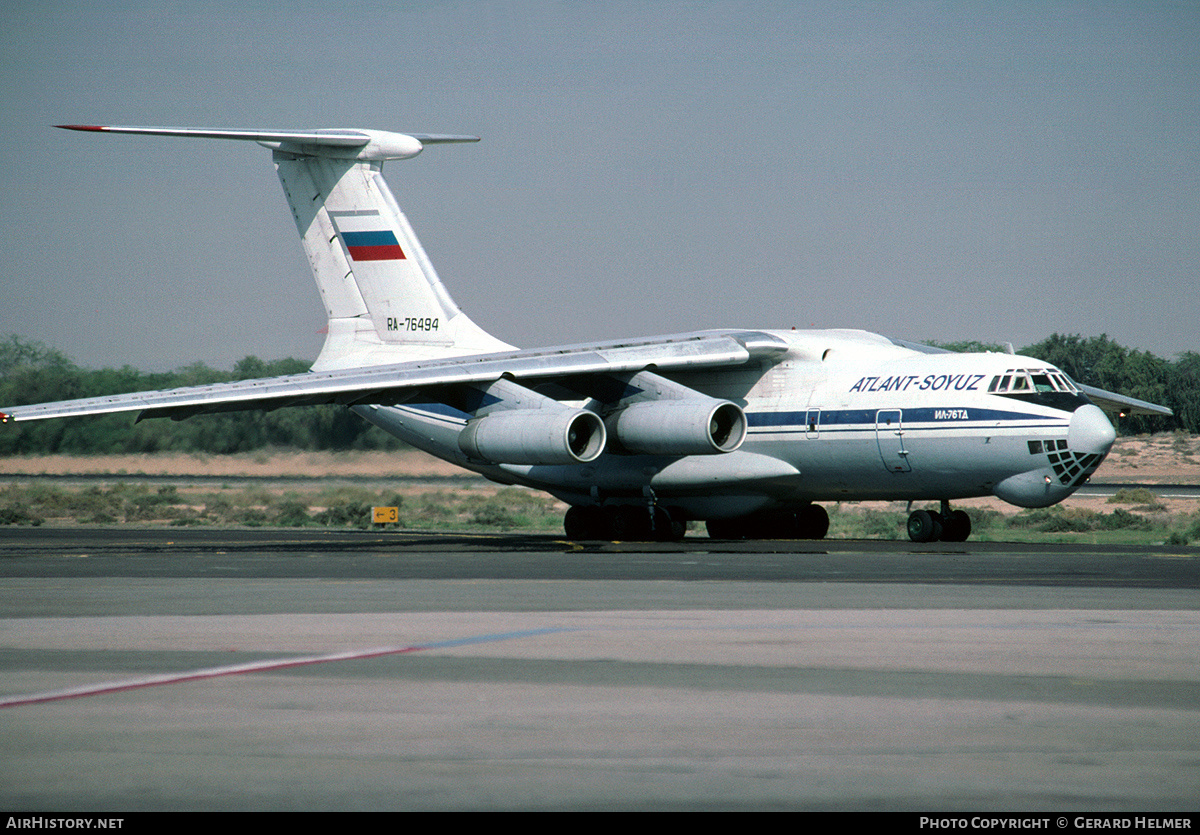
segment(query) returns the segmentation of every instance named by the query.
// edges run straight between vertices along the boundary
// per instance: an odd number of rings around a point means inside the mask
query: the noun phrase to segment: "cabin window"
[[[1049,376],[1045,374],[1035,374],[1032,378],[1035,390],[1039,392],[1053,392],[1055,388]]]

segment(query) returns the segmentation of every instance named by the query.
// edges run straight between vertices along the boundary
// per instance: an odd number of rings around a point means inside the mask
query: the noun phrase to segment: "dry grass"
[[[164,494],[156,486],[94,483],[68,489],[59,479],[0,490],[0,509],[11,508],[10,521],[21,522],[21,513],[39,501],[41,519],[58,524],[125,522],[180,524],[358,524],[364,509],[377,504],[400,505],[402,526],[429,529],[491,528],[561,531],[562,504],[541,493],[497,486],[467,479],[450,487],[403,479],[454,478],[470,474],[420,451],[398,452],[266,452],[232,456],[206,455],[27,456],[0,459],[0,488],[5,476],[141,476],[162,478],[200,476],[231,480],[220,489],[181,483]],[[1200,540],[1197,501],[1157,496],[1154,484],[1200,484],[1200,438],[1180,433],[1121,438],[1093,481],[1097,483],[1135,483],[1146,489],[1123,491],[1113,498],[1073,496],[1053,512],[1062,515],[1041,523],[1057,536],[1083,537],[1085,532],[1070,530],[1110,522],[1118,510],[1148,520],[1146,539]],[[903,503],[868,502],[829,506],[836,520],[831,536],[903,537]],[[976,538],[1054,538],[1033,524],[1023,528],[1017,510],[995,498],[956,501],[976,519]],[[255,478],[256,484],[237,483],[241,477]],[[351,484],[331,485],[330,480],[349,480]],[[33,498],[39,490],[45,501]]]

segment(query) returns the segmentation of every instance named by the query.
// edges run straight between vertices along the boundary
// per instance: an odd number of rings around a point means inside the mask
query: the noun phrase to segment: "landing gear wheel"
[[[678,541],[684,537],[687,527],[683,512],[659,507],[653,508],[653,523],[647,507],[634,505],[606,506],[571,506],[564,515],[564,529],[567,537],[573,540],[662,541]]]
[[[746,536],[748,539],[765,540],[769,539],[784,540],[797,538],[799,526],[796,511],[785,509],[781,510],[766,511],[747,518],[748,523]]]
[[[969,538],[972,528],[971,518],[964,510],[954,510],[943,517],[944,521],[941,540],[948,542],[964,542]]]
[[[686,533],[687,525],[681,512],[677,510],[673,511],[660,507],[654,508],[652,540],[665,542],[682,540]]]
[[[829,517],[827,511],[820,505],[810,504],[802,507],[797,513],[798,538],[818,540],[825,538],[829,528]]]
[[[605,538],[607,528],[605,515],[602,509],[595,506],[572,506],[567,511],[564,517],[564,529],[567,537],[573,540],[592,540]]]
[[[706,528],[710,538],[720,540],[738,540],[746,538],[746,527],[740,517],[730,519],[711,519],[706,521]]]
[[[918,510],[910,514],[907,523],[907,528],[910,539],[915,542],[930,542],[938,540],[942,533],[943,527],[940,515],[923,510]]]
[[[651,528],[649,515],[645,507],[640,507],[629,505],[621,505],[605,509],[608,525],[608,537],[615,541],[642,541],[650,539]]]
[[[735,518],[706,520],[706,526],[710,538],[730,540],[756,540],[777,539],[786,540],[809,539],[823,539],[829,530],[829,517],[827,511],[819,505],[809,504],[794,508],[773,509]]]

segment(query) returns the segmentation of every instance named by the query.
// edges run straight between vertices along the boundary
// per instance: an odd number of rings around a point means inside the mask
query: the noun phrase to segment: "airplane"
[[[971,535],[971,517],[950,501],[990,495],[1024,508],[1051,506],[1068,497],[1098,469],[1117,437],[1106,413],[1171,415],[1165,407],[1079,384],[1047,362],[1011,353],[958,353],[859,330],[711,330],[526,350],[503,343],[473,322],[452,300],[382,175],[383,162],[413,158],[429,145],[476,142],[479,137],[356,129],[268,130],[80,125],[59,125],[75,131],[250,141],[269,149],[328,315],[327,337],[309,373],[0,409],[4,422],[128,411],[178,420],[202,413],[336,403],[417,448],[500,483],[545,490],[568,505],[563,526],[569,539],[679,540],[691,522],[704,521],[709,537],[721,539],[822,539],[830,521],[820,502],[879,500],[908,501],[907,532],[913,542],[964,541]],[[938,510],[912,509],[913,502],[937,502]]]

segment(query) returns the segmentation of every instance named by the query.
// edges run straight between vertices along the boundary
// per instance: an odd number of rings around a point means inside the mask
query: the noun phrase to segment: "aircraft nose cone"
[[[1069,423],[1068,436],[1068,446],[1071,451],[1080,454],[1091,454],[1106,455],[1115,441],[1116,435],[1114,427],[1105,414],[1097,406],[1089,404],[1080,407],[1075,411]]]

